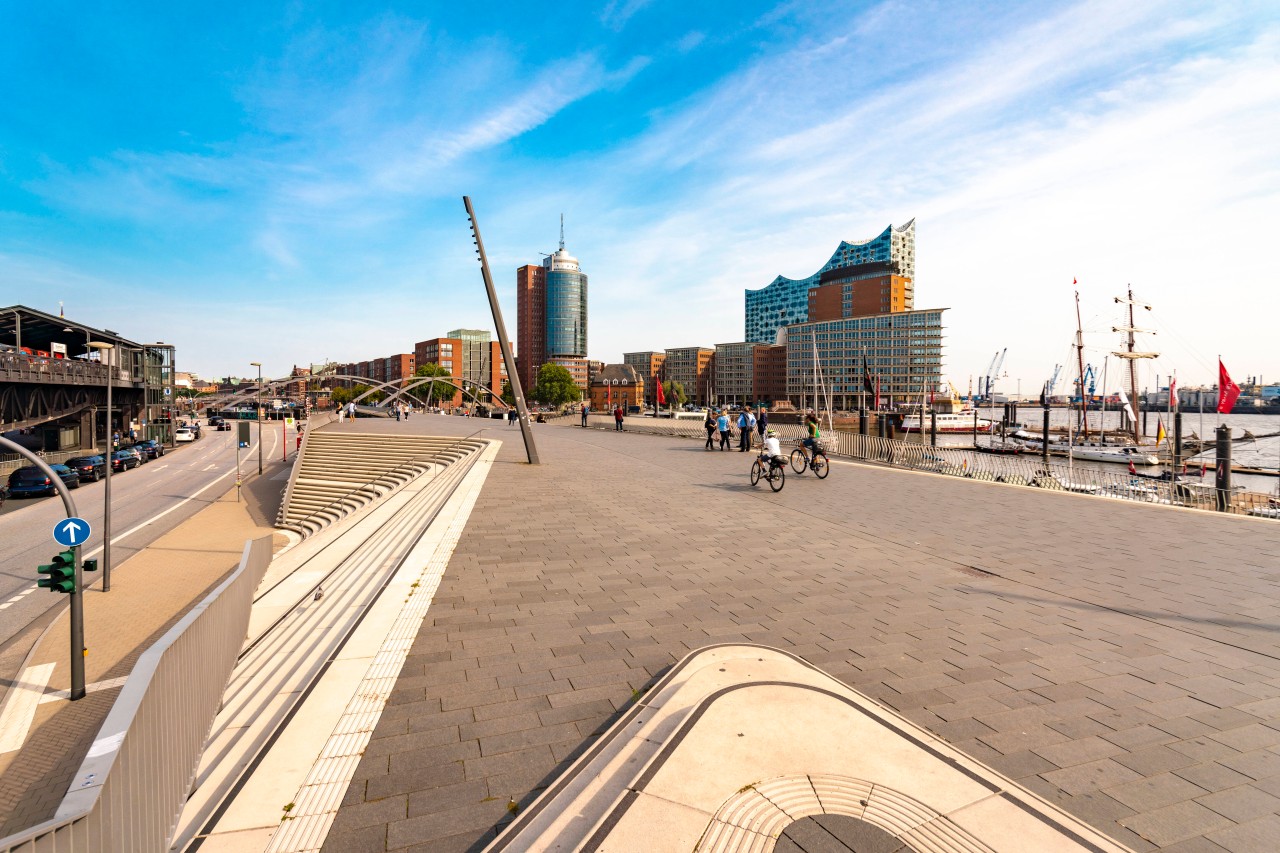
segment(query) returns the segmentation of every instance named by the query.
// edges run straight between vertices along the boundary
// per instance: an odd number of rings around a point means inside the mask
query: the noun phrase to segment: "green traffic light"
[[[46,588],[58,593],[71,593],[75,591],[75,552],[71,550],[66,550],[54,556],[52,563],[38,566],[37,570],[39,574],[49,575],[48,577],[37,579],[38,588]]]

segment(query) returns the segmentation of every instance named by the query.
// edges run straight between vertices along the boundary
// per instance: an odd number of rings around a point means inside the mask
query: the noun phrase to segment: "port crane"
[[[1096,392],[1096,372],[1093,364],[1086,364],[1083,377],[1083,381],[1078,380],[1073,384],[1077,384],[1077,393],[1071,402],[1083,402],[1087,403],[1092,401]]]
[[[1046,387],[1046,397],[1051,397],[1055,392],[1058,379],[1062,369],[1063,365],[1059,363],[1055,365],[1053,373]]]
[[[1007,348],[996,352],[984,376],[980,378],[979,384],[980,395],[985,399],[990,400],[993,392],[994,383],[998,376],[1007,352]]]

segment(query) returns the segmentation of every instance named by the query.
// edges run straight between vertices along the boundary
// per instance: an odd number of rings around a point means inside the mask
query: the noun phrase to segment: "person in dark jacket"
[[[614,413],[615,425],[616,431],[623,431],[623,427],[624,413],[622,408],[620,405],[615,408]]]
[[[714,450],[715,435],[717,430],[717,422],[712,410],[708,407],[704,422],[704,426],[707,436],[705,447],[708,450]]]

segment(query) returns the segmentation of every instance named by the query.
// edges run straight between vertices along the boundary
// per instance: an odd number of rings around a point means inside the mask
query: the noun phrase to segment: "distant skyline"
[[[341,3],[207,7],[4,4],[0,23],[0,304],[23,303],[134,338],[175,342],[180,368],[208,376],[287,373],[294,363],[360,361],[404,351],[459,326],[493,330],[460,196],[473,197],[509,330],[515,336],[515,270],[555,249],[564,212],[567,247],[590,277],[590,358],[619,363],[623,352],[742,341],[744,290],[813,273],[838,245],[917,218],[916,307],[948,310],[945,372],[962,392],[1007,347],[1002,392],[1032,394],[1059,363],[1074,363],[1075,289],[1080,291],[1088,360],[1097,367],[1119,343],[1120,296],[1131,283],[1137,298],[1154,306],[1136,325],[1158,331],[1141,346],[1162,353],[1141,382],[1176,371],[1183,386],[1215,381],[1219,353],[1238,382],[1253,374],[1280,381],[1274,326],[1280,316],[1280,257],[1272,247],[1280,197],[1280,6],[1272,2],[882,3],[616,0],[607,3],[493,4],[478,14],[464,7]]]

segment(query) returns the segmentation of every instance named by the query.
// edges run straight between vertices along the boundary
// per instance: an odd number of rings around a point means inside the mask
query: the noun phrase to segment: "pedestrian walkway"
[[[544,466],[527,466],[516,434],[475,419],[424,417],[375,427],[459,436],[490,425],[484,436],[505,441],[325,843],[324,850],[467,850],[486,844],[669,667],[695,649],[719,643],[757,643],[794,653],[1132,850],[1271,850],[1280,834],[1280,540],[1269,522],[1154,506],[1126,504],[841,462],[824,482],[798,475],[778,494],[749,486],[747,456],[706,452],[689,440],[544,425],[533,427]]]
[[[84,593],[86,698],[69,702],[69,615],[65,607],[34,647],[18,680],[5,697],[3,719],[5,753],[0,753],[0,836],[9,835],[52,817],[138,657],[239,564],[246,540],[274,532],[261,521],[274,516],[282,484],[269,479],[281,463],[274,463],[261,478],[251,478],[238,502],[235,488],[216,498],[210,496],[207,507],[112,570],[111,592],[101,593],[100,579],[86,574],[86,583],[97,583]],[[277,533],[276,550],[288,541]]]

